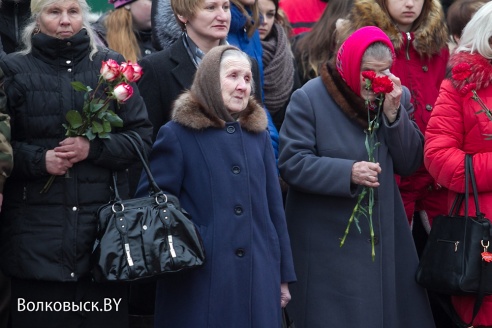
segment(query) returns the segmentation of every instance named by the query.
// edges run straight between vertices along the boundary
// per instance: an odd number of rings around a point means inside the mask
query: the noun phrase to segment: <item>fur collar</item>
[[[349,29],[352,32],[364,26],[376,26],[382,29],[388,36],[391,40],[396,51],[400,50],[404,43],[404,33],[400,32],[397,26],[378,4],[373,0],[356,0],[350,15],[350,19],[346,23],[350,26]],[[448,35],[446,24],[445,24],[441,7],[439,0],[431,0],[431,7],[427,17],[417,31],[413,32],[414,36],[413,47],[422,57],[427,56],[429,57],[438,53],[445,47],[447,47]]]
[[[172,116],[172,120],[182,125],[195,130],[200,130],[208,128],[225,128],[225,122],[217,117],[212,117],[208,115],[201,105],[193,97],[189,90],[178,97],[178,98],[175,102]],[[242,128],[254,133],[259,133],[267,129],[267,117],[265,111],[253,97],[250,97],[248,105],[244,111],[239,116],[238,121]]]
[[[460,91],[469,83],[475,83],[476,85],[475,91],[486,88],[492,84],[492,65],[491,61],[485,58],[477,53],[460,52],[452,54],[449,60],[448,67],[451,68],[461,63],[466,63],[470,65],[471,75],[465,80],[458,81],[453,79],[451,75],[450,79],[457,90]]]
[[[346,114],[348,118],[355,121],[366,130],[368,126],[367,112],[364,99],[353,92],[343,80],[332,62],[331,61],[322,67],[320,76],[329,94],[342,111]]]

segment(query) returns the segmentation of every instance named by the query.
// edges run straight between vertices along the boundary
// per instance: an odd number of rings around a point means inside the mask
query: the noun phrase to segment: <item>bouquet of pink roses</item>
[[[66,115],[67,124],[63,124],[66,130],[66,136],[71,137],[80,136],[84,136],[92,141],[96,136],[100,138],[109,138],[112,127],[123,127],[123,122],[118,115],[108,108],[112,100],[117,100],[119,104],[126,101],[133,95],[133,88],[127,83],[138,81],[143,73],[141,68],[137,63],[125,62],[120,65],[112,58],[107,61],[102,63],[99,80],[95,90],[77,81],[71,83],[73,88],[78,91],[86,91],[85,101],[81,112],[74,110],[68,111]],[[96,97],[97,92],[104,86],[104,91],[101,96]]]
[[[65,136],[70,137],[85,136],[88,140],[92,140],[97,137],[102,138],[110,138],[110,133],[113,127],[123,127],[123,120],[113,111],[109,109],[110,103],[115,100],[120,104],[128,100],[133,94],[133,88],[129,83],[138,81],[141,77],[143,73],[142,69],[138,64],[130,62],[125,62],[120,65],[112,58],[107,61],[103,61],[101,66],[99,79],[95,90],[78,81],[71,82],[72,87],[77,91],[85,91],[85,100],[81,111],[73,110],[68,111],[66,115],[67,123],[62,124],[66,131]],[[53,174],[40,192],[43,193],[47,192],[51,186],[55,178]],[[99,92],[102,87],[104,92]]]

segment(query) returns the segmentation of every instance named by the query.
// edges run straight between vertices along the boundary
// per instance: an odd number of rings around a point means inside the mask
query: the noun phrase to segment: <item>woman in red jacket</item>
[[[434,110],[427,126],[424,162],[430,174],[436,179],[438,183],[449,189],[447,205],[449,209],[457,193],[464,193],[464,162],[465,154],[473,154],[473,167],[477,181],[480,209],[488,219],[492,218],[492,180],[490,176],[492,172],[492,141],[490,137],[492,133],[492,119],[488,108],[492,108],[492,47],[490,41],[492,34],[492,1],[480,8],[464,29],[457,49],[450,59],[449,65],[452,70],[452,76],[443,82],[440,91]],[[453,305],[464,322],[470,322],[475,300],[473,296],[453,297]],[[473,323],[475,327],[492,327],[492,296],[486,296],[478,314]],[[470,213],[476,212],[472,197],[470,201]],[[484,103],[482,107],[478,99],[473,97],[473,90]]]

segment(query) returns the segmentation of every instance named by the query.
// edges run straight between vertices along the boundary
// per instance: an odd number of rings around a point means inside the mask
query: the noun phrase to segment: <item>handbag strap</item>
[[[140,149],[141,146],[143,150],[143,142],[139,134],[134,131],[129,131],[120,134],[123,136],[130,141],[130,142],[138,155],[141,162],[146,173],[148,179],[149,185],[152,190],[151,194],[163,193],[157,184],[152,174],[148,165],[148,161],[145,154],[145,158]],[[136,143],[134,138],[139,142],[140,148]]]
[[[482,223],[483,229],[481,244],[485,249],[489,246],[490,225],[488,220],[484,218],[484,215],[480,212],[478,200],[478,194],[474,172],[472,155],[467,154],[465,157],[465,198],[465,219],[468,219],[469,182],[471,182],[476,211],[476,217],[479,222]],[[471,320],[469,324],[473,328],[473,322],[479,311],[482,304],[485,293],[486,267],[487,269],[488,262],[482,260],[479,282],[479,286],[474,306]],[[470,181],[467,180],[469,176]]]

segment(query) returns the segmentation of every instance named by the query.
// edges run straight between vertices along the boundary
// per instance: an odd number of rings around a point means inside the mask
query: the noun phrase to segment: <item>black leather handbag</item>
[[[201,238],[188,213],[180,207],[179,200],[174,195],[164,193],[157,185],[149,169],[146,158],[142,154],[134,139],[138,141],[143,149],[143,143],[139,135],[131,132],[133,138],[129,135],[123,134],[132,144],[139,156],[148,177],[151,190],[149,196],[134,199],[122,200],[119,195],[117,187],[116,172],[113,175],[115,199],[109,203],[100,207],[97,214],[98,222],[98,231],[93,253],[93,259],[94,263],[93,272],[94,279],[99,282],[110,281],[130,281],[151,279],[163,274],[202,266],[205,260],[205,254]]]
[[[457,195],[450,211],[449,215],[442,215],[435,218],[416,273],[416,279],[418,283],[429,290],[440,294],[451,295],[460,295],[473,294],[477,296],[473,318],[478,312],[484,295],[492,295],[492,265],[488,265],[492,255],[488,251],[490,240],[490,223],[479,210],[478,195],[472,163],[472,156],[466,154],[465,161],[465,194]],[[476,210],[476,216],[471,218],[468,214],[469,186],[471,182]],[[464,217],[458,214],[464,199]]]

